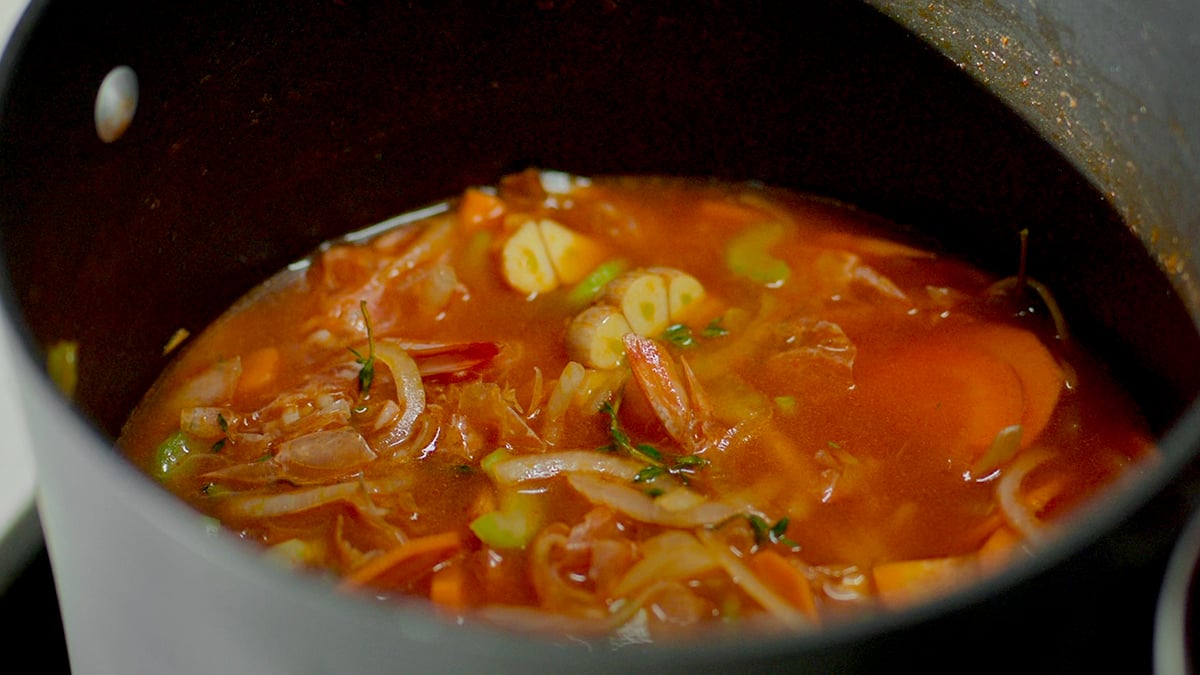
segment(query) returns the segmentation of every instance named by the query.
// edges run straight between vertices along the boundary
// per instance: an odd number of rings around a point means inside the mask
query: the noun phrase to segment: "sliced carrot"
[[[252,395],[264,390],[275,378],[278,371],[281,358],[279,349],[269,346],[255,350],[241,359],[242,367],[242,372],[238,381],[237,390],[239,396]]]
[[[1036,439],[1048,422],[1056,406],[1064,385],[1064,375],[1060,365],[1037,337],[1033,333],[1011,326],[990,323],[967,332],[972,342],[1003,361],[1014,370],[1021,383],[1023,395],[1022,434],[1022,447],[1026,447]]]
[[[749,562],[751,569],[765,584],[814,621],[819,620],[814,594],[807,578],[803,572],[782,555],[772,550],[762,550],[750,557]]]
[[[461,199],[458,210],[458,218],[460,223],[469,230],[478,229],[488,226],[501,218],[506,210],[506,205],[499,197],[487,193],[475,188],[469,188],[464,193]]]
[[[442,607],[453,610],[461,610],[468,606],[467,591],[467,575],[464,566],[460,564],[450,564],[436,571],[432,576],[430,590],[430,600]]]
[[[968,464],[988,448],[999,429],[1022,422],[1023,398],[1020,381],[1013,370],[1002,361],[959,341],[927,338],[910,344],[891,354],[881,363],[860,359],[855,365],[855,381],[869,406],[902,434],[928,449],[943,449],[948,457]]]
[[[989,324],[953,328],[910,342],[876,360],[863,358],[856,362],[855,377],[869,403],[886,416],[891,424],[929,447],[945,447],[948,457],[968,463],[980,457],[991,445],[999,431],[1013,425],[1022,425],[1021,446],[1027,446],[1041,433],[1052,414],[1062,386],[1062,372],[1054,358],[1032,333],[1005,325]]]
[[[900,608],[937,594],[947,592],[956,586],[974,577],[975,568],[967,559],[958,557],[946,557],[888,562],[876,565],[872,571],[878,597],[884,605],[893,608]]]
[[[458,531],[447,531],[410,540],[371,558],[345,576],[341,584],[342,589],[358,588],[370,583],[396,567],[419,556],[436,555],[443,560],[449,554],[461,548],[464,543]]]

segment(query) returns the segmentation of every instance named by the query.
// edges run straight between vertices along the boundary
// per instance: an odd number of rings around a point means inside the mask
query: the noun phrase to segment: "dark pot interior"
[[[315,0],[266,6],[217,0],[211,2],[35,3],[36,24],[26,20],[19,55],[10,54],[0,136],[0,233],[9,304],[33,353],[61,337],[81,342],[77,408],[106,440],[114,438],[127,414],[163,366],[162,346],[180,326],[196,332],[251,286],[323,241],[530,165],[582,173],[667,173],[758,180],[837,198],[912,227],[992,271],[1010,274],[1018,262],[1018,229],[1031,232],[1029,270],[1056,292],[1075,334],[1102,355],[1143,408],[1156,433],[1175,433],[1165,448],[1172,466],[1182,466],[1195,449],[1196,426],[1177,426],[1200,390],[1200,341],[1191,307],[1103,193],[1028,124],[943,56],[864,3],[806,2],[802,11],[763,3],[588,3],[382,3]],[[1092,540],[1000,598],[980,590],[966,608],[912,618],[901,632],[837,635],[805,657],[848,666],[885,665],[897,648],[913,658],[944,659],[947,649],[980,652],[1019,633],[1026,642],[1015,654],[1045,652],[1050,663],[1122,665],[1116,644],[1148,634],[1162,551],[1182,523],[1186,483],[1156,478],[1083,538]],[[141,81],[140,109],[127,135],[111,145],[98,140],[91,121],[95,89],[110,67],[131,65]],[[763,657],[786,658],[789,646],[774,644]],[[1093,643],[1085,654],[1073,651],[1084,637]],[[1119,578],[1133,568],[1149,574]]]

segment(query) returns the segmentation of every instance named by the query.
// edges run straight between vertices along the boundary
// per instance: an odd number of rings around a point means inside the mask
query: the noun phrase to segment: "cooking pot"
[[[1200,292],[1200,7],[1184,0],[929,2],[690,3],[662,1],[410,2],[343,0],[143,2],[34,2],[18,26],[0,74],[0,250],[6,318],[19,338],[19,383],[35,445],[41,513],[73,668],[79,672],[684,671],[865,671],[911,665],[926,669],[1147,670],[1156,593],[1167,554],[1195,502],[1200,431]],[[111,447],[122,421],[165,363],[162,346],[179,327],[196,332],[251,286],[329,237],[369,225],[529,165],[583,173],[667,173],[765,181],[850,202],[929,235],[998,275],[1012,273],[1018,257],[1016,231],[1030,230],[1029,270],[1055,291],[1075,334],[1100,356],[1142,407],[1161,444],[1161,459],[1112,492],[1039,555],[995,578],[910,610],[848,622],[811,634],[623,648],[573,644],[449,624],[417,604],[386,607],[337,595],[325,582],[281,571],[204,521],[130,466]],[[101,81],[121,65],[132,122],[98,133],[94,112]],[[79,342],[78,387],[70,400],[49,381],[44,364],[47,346],[65,338]]]

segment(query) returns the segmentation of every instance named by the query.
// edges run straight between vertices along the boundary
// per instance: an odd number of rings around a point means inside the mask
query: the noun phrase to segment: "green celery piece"
[[[51,379],[65,396],[69,398],[73,397],[78,381],[78,356],[79,344],[74,341],[58,341],[47,350],[46,362],[47,370]]]
[[[472,521],[469,527],[481,541],[496,549],[506,549],[523,548],[530,543],[540,529],[542,520],[540,502],[537,496],[514,492],[503,495],[501,509],[483,514]]]
[[[764,285],[777,286],[783,283],[790,277],[791,271],[790,267],[786,262],[771,255],[767,250],[782,239],[785,233],[784,225],[777,222],[756,224],[740,233],[731,240],[725,252],[725,260],[728,268],[734,273]]]
[[[774,401],[778,409],[783,413],[787,415],[793,415],[797,410],[797,402],[794,396],[776,396]]]
[[[480,469],[486,474],[491,476],[493,468],[496,464],[511,458],[513,455],[504,448],[500,448],[491,452],[480,460]]]
[[[154,468],[158,470],[160,477],[164,477],[172,470],[181,463],[186,456],[192,452],[195,441],[182,431],[175,431],[157,447],[155,458]]]
[[[568,292],[567,301],[573,306],[581,307],[595,301],[603,292],[608,283],[625,271],[629,266],[628,262],[622,259],[613,259],[600,264]]]

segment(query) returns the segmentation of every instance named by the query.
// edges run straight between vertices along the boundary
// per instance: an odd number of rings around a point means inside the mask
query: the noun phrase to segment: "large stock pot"
[[[1154,607],[1166,555],[1194,506],[1200,430],[1200,292],[1200,7],[1185,1],[935,2],[684,3],[678,2],[395,3],[354,0],[147,2],[34,1],[17,29],[0,73],[0,249],[6,319],[15,330],[20,389],[35,445],[41,514],[74,670],[81,672],[327,672],[545,670],[854,672],[910,665],[928,670],[1147,670]],[[376,222],[528,164],[584,173],[674,173],[761,180],[846,200],[902,222],[919,224],[964,255],[995,270],[1011,267],[1013,233],[1025,226],[1047,234],[1031,252],[1030,268],[1057,291],[1075,329],[1136,397],[1159,437],[1164,457],[1134,484],[1111,494],[1068,535],[1027,564],[929,605],[794,637],[595,652],[448,625],[416,606],[383,611],[269,566],[201,521],[122,460],[111,443],[129,411],[163,365],[162,344],[181,325],[197,330],[251,286],[326,238]],[[136,73],[138,104],[130,127],[102,141],[92,118],[100,82],[118,65]],[[80,341],[79,385],[73,401],[63,398],[44,373],[46,347],[64,337]]]

